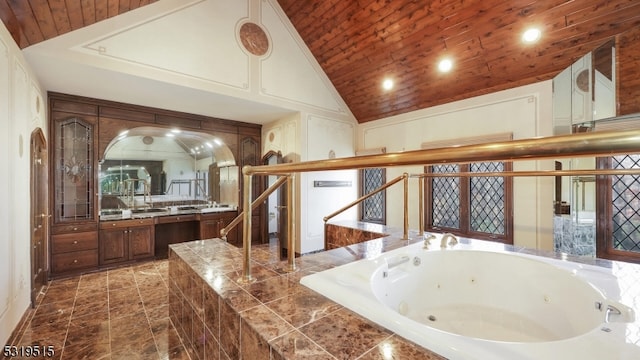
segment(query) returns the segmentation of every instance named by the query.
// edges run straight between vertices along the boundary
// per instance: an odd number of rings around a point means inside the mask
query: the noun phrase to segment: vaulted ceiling
[[[359,122],[365,122],[457,100],[549,79],[579,58],[618,34],[640,25],[640,2],[636,0],[442,0],[435,1],[403,0],[277,0],[295,28]],[[0,16],[20,49],[157,1],[148,0],[0,0]],[[529,26],[537,26],[542,32],[541,40],[533,44],[524,44],[521,39],[522,34]],[[437,70],[437,63],[446,56],[453,61],[453,69],[445,74]],[[384,90],[381,85],[384,79],[392,79],[395,86],[390,90]]]

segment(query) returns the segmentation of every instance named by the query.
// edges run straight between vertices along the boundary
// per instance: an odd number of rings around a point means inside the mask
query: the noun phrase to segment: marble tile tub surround
[[[340,306],[321,295],[299,284],[299,280],[302,276],[382,253],[414,242],[387,237],[342,248],[303,256],[297,259],[298,272],[287,274],[283,270],[286,264],[277,258],[277,247],[252,247],[252,274],[257,280],[249,285],[239,285],[236,280],[242,275],[242,251],[220,240],[207,240],[171,245],[169,259],[169,314],[192,359],[384,359],[444,359],[438,355],[412,343]]]
[[[192,359],[404,359],[443,359],[439,355],[412,343],[369,321],[299,284],[299,279],[303,276],[361,259],[375,257],[380,254],[421,240],[416,234],[410,232],[411,240],[405,241],[393,236],[368,241],[342,248],[303,256],[297,259],[298,271],[288,275],[281,270],[286,266],[275,257],[278,250],[255,246],[252,251],[252,273],[257,282],[241,286],[236,281],[241,275],[242,259],[241,250],[218,240],[197,241],[173,246],[169,260],[170,282],[169,288],[170,316]],[[511,251],[566,260],[609,268],[619,279],[620,291],[627,305],[640,309],[640,266],[632,264],[517,247],[497,243],[481,242],[497,251]],[[629,341],[640,347],[640,328],[630,328]],[[460,237],[459,242],[468,244],[473,241]]]
[[[351,245],[378,238],[383,237],[388,235],[384,233],[384,225],[372,224],[349,221],[340,221],[342,222],[325,223],[325,249],[333,249]]]

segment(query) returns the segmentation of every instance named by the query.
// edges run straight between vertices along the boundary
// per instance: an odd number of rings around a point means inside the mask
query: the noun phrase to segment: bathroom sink
[[[178,210],[196,210],[200,209],[200,207],[194,206],[180,206],[179,205]]]
[[[163,212],[167,211],[166,209],[162,208],[146,208],[144,209],[134,209],[130,211],[134,214],[143,213],[152,213]]]

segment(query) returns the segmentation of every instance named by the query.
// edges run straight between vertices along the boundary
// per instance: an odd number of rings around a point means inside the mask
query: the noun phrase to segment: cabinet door
[[[206,220],[200,220],[200,230],[199,239],[203,239],[220,238],[220,231],[223,226],[220,219],[210,219]]]
[[[143,227],[135,227],[129,228],[129,258],[134,259],[145,258],[154,256],[154,240],[151,226],[145,226]]]
[[[128,228],[123,229],[103,230],[100,231],[99,239],[100,243],[100,264],[103,265],[127,261],[129,257],[128,248]]]
[[[67,222],[90,221],[96,221],[94,165],[96,138],[95,116],[82,115],[60,112],[54,112],[52,116],[54,120],[53,133],[53,164],[52,168],[54,188],[54,223],[58,224]]]
[[[230,231],[227,235],[227,242],[233,244],[237,246],[241,246],[243,240],[238,238],[238,226],[242,226],[242,222],[239,225],[230,230]],[[234,214],[230,216],[226,216],[220,221],[222,222],[221,227],[225,227],[231,223],[235,217],[235,212]]]

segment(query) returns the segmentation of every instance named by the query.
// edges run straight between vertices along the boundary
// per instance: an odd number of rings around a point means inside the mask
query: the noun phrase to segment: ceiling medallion
[[[589,90],[589,71],[588,69],[584,69],[577,75],[576,80],[576,84],[579,89],[584,92],[588,92]]]
[[[257,56],[261,56],[266,54],[269,48],[269,41],[267,36],[264,30],[258,25],[254,23],[248,22],[241,26],[239,31],[240,39],[245,49],[252,54]]]

